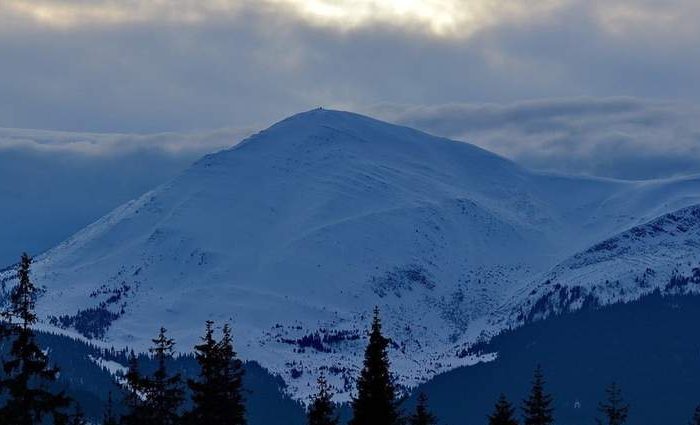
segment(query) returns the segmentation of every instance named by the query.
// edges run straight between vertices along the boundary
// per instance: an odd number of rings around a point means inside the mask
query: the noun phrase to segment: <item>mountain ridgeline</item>
[[[196,345],[205,320],[231,324],[238,353],[284,379],[284,393],[302,401],[315,391],[316,378],[323,372],[338,401],[349,401],[361,363],[372,306],[381,308],[397,385],[407,389],[450,370],[483,362],[498,363],[496,351],[476,349],[500,332],[583,307],[633,301],[650,294],[685,294],[698,292],[700,247],[700,176],[636,182],[550,174],[530,170],[467,143],[448,140],[351,113],[318,109],[290,117],[230,148],[204,157],[171,181],[118,208],[36,259],[33,275],[44,289],[36,304],[41,323],[55,331],[78,334],[101,343],[145,351],[156,326],[166,324],[182,348]],[[6,295],[14,280],[12,268],[0,275]]]

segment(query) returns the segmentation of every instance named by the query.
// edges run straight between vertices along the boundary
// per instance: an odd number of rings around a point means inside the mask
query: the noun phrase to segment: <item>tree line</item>
[[[401,401],[391,375],[387,348],[390,341],[382,335],[379,311],[375,308],[369,341],[365,351],[363,366],[357,384],[357,395],[352,400],[352,418],[348,425],[438,425],[438,418],[429,409],[427,396],[423,393],[419,393],[414,411],[408,415],[402,415],[400,409]],[[553,397],[545,391],[545,380],[542,370],[539,365],[535,370],[530,392],[522,405],[522,425],[554,425]],[[318,392],[313,398],[308,410],[308,425],[339,425],[339,419],[332,401],[332,395],[324,378],[320,377],[318,381]],[[607,388],[607,400],[598,406],[603,418],[596,419],[599,425],[622,425],[626,423],[629,407],[623,400],[620,388],[614,383]],[[516,410],[503,393],[498,398],[492,412],[487,419],[487,425],[521,425],[516,416]],[[691,425],[700,425],[700,406],[697,411]]]
[[[168,363],[174,353],[174,340],[168,336],[165,328],[161,328],[149,352],[156,365],[155,370],[147,374],[141,370],[135,353],[130,355],[128,369],[121,384],[123,392],[123,407],[118,415],[110,392],[101,425],[247,425],[243,385],[244,375],[243,364],[234,349],[231,328],[225,324],[217,338],[213,321],[207,321],[200,343],[194,347],[195,358],[199,366],[199,375],[189,380],[168,369]],[[18,283],[10,291],[8,305],[1,314],[0,338],[9,344],[9,351],[2,360],[2,375],[0,379],[0,425],[88,425],[80,405],[63,391],[54,390],[59,370],[49,364],[48,354],[38,346],[33,328],[37,321],[35,306],[38,290],[30,278],[31,257],[23,253],[18,268]],[[420,393],[415,408],[408,416],[402,413],[400,392],[391,373],[388,352],[389,340],[383,336],[379,310],[375,308],[362,368],[357,381],[356,393],[351,402],[352,417],[347,425],[438,425],[438,418],[429,409],[427,395]],[[519,422],[514,405],[502,394],[497,398],[492,412],[486,419],[488,425],[551,425],[555,423],[552,395],[546,392],[543,372],[539,365],[535,370],[529,394],[521,406],[522,416]],[[333,402],[333,392],[322,374],[318,379],[318,388],[307,407],[307,424],[312,425],[340,425],[338,406]],[[625,425],[630,407],[623,399],[620,387],[613,382],[606,390],[607,398],[599,406],[601,417],[595,420],[601,425]],[[695,411],[690,424],[700,425],[700,405]],[[186,394],[189,394],[190,402],[186,408]]]

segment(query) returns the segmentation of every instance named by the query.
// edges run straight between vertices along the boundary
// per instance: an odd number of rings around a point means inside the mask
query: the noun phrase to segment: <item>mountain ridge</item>
[[[206,156],[169,182],[120,207],[35,260],[34,278],[48,289],[37,305],[44,321],[58,327],[81,330],[116,345],[127,345],[142,349],[160,324],[170,327],[183,348],[197,340],[205,319],[233,323],[239,352],[283,377],[292,396],[305,399],[320,370],[333,370],[329,377],[341,400],[348,398],[359,363],[370,310],[377,304],[382,310],[388,335],[396,342],[391,354],[400,384],[412,386],[448,369],[493,359],[493,355],[465,355],[472,344],[518,322],[517,313],[539,298],[530,294],[558,264],[602,241],[675,210],[700,203],[700,178],[637,182],[536,173],[482,149],[355,114],[336,111],[314,110],[285,119],[230,149]]]

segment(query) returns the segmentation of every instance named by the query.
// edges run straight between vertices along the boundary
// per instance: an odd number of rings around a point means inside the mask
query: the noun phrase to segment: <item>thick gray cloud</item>
[[[138,133],[159,135],[110,135],[25,132],[17,130],[0,131],[0,221],[0,264],[21,249],[40,252],[126,199],[130,199],[175,174],[202,153],[232,144],[246,131],[208,132],[214,128],[258,128],[296,112],[322,106],[369,112],[436,133],[464,139],[535,167],[628,178],[644,178],[697,172],[698,114],[692,105],[700,102],[700,52],[696,46],[700,35],[700,3],[695,0],[544,0],[533,2],[514,0],[177,0],[0,0],[0,127],[53,129],[81,132]],[[568,99],[518,102],[524,99]],[[452,105],[427,107],[395,105]]]
[[[620,178],[639,179],[663,177],[700,172],[700,110],[684,103],[652,101],[634,98],[567,98],[497,104],[453,104],[434,106],[413,106],[385,104],[364,108],[365,113],[436,134],[470,142],[534,168]],[[123,202],[136,197],[173,176],[203,154],[233,145],[252,131],[229,129],[191,133],[167,133],[147,135],[73,133],[8,129],[0,129],[0,223],[0,264],[11,263],[22,249],[37,253],[47,249]]]
[[[414,104],[442,104],[452,102],[508,102],[528,98],[623,95],[699,102],[700,88],[694,77],[699,74],[700,4],[694,0],[655,1],[651,0],[547,0],[524,3],[518,0],[427,0],[412,2],[389,0],[258,0],[174,0],[169,2],[118,0],[17,0],[0,3],[0,56],[4,67],[0,84],[0,126],[85,131],[134,132],[176,131],[241,126],[270,121],[319,105],[355,109],[379,102]]]
[[[23,250],[35,254],[49,248],[122,203],[134,198],[172,177],[202,155],[221,148],[233,145],[250,132],[246,130],[223,130],[191,134],[165,134],[143,135],[69,133],[7,129],[0,129],[0,243],[0,268],[16,260]]]
[[[574,98],[525,101],[506,104],[456,104],[432,106],[376,105],[367,111],[386,119],[450,138],[471,142],[529,167],[540,169],[626,179],[646,179],[700,173],[700,108],[683,103],[653,101],[634,98],[617,97],[613,98]]]

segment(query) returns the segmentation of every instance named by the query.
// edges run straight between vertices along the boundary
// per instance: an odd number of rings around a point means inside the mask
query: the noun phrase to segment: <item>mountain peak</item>
[[[38,314],[47,323],[108,340],[111,344],[142,349],[149,344],[154,322],[169,324],[180,346],[187,347],[197,342],[205,319],[232,324],[242,358],[255,360],[284,378],[290,392],[302,399],[319,370],[336,367],[333,383],[341,392],[361,360],[364,333],[372,305],[380,306],[388,335],[403,346],[391,353],[400,383],[410,386],[437,373],[479,360],[457,354],[482,335],[498,329],[509,316],[510,297],[528,297],[529,283],[570,256],[648,216],[666,212],[669,205],[685,206],[699,194],[697,187],[668,181],[654,186],[535,174],[483,149],[348,112],[314,109],[285,119],[231,149],[207,156],[174,180],[122,206],[37,259],[33,270],[36,280],[50,289],[37,301]],[[307,343],[321,337],[320,346]]]
[[[347,111],[328,109],[319,107],[311,110],[295,114],[278,122],[262,132],[292,132],[304,129],[310,130],[327,129],[327,128],[346,131],[355,131],[360,132],[374,129],[375,131],[381,128],[387,129],[392,128],[396,130],[400,129],[407,131],[424,134],[415,130],[382,121],[363,115]]]
[[[228,151],[238,155],[245,151],[261,155],[292,157],[296,160],[300,159],[300,153],[310,161],[314,156],[318,159],[327,159],[333,157],[345,159],[363,157],[368,161],[381,161],[421,163],[431,168],[437,163],[447,163],[459,174],[463,174],[469,165],[471,172],[482,172],[490,175],[495,169],[509,173],[517,172],[520,168],[509,160],[471,144],[436,136],[407,127],[386,122],[352,112],[321,108],[317,108],[293,115],[250,137]]]
[[[320,107],[294,114],[280,122],[281,123],[288,121],[304,121],[310,123],[324,123],[336,121],[361,120],[369,120],[377,122],[381,121],[360,114],[347,111],[330,109]]]

